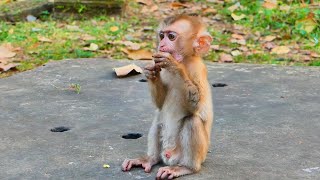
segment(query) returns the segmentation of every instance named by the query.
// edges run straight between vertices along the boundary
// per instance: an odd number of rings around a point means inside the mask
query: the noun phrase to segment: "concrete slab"
[[[147,132],[153,117],[153,107],[145,82],[139,82],[143,75],[120,79],[114,77],[112,67],[125,65],[133,61],[86,60],[68,60],[50,63],[35,70],[18,74],[8,78],[0,79],[0,179],[154,179],[157,168],[154,168],[150,174],[146,174],[139,168],[126,173],[120,171],[120,165],[125,157],[136,157],[145,153]],[[320,179],[320,73],[319,68],[303,67],[281,67],[257,65],[225,64],[208,64],[210,83],[227,83],[227,87],[213,88],[216,120],[213,129],[211,151],[199,174],[184,177],[180,179]],[[135,140],[123,140],[120,136],[129,132],[143,133],[143,137]],[[81,88],[80,94],[65,89],[73,83],[79,84]],[[70,131],[60,133],[49,130],[58,126],[72,127]],[[103,168],[103,164],[110,164],[110,169]],[[141,65],[146,62],[135,62]]]

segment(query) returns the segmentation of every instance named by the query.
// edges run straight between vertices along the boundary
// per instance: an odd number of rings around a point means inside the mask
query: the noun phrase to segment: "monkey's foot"
[[[155,163],[153,163],[149,160],[140,158],[136,159],[127,159],[123,162],[122,167],[122,171],[128,171],[134,166],[142,166],[144,168],[145,172],[149,173],[150,172],[152,167]]]
[[[159,168],[156,178],[159,179],[173,179],[173,178],[185,175],[192,174],[193,172],[193,171],[185,167],[181,166],[165,166],[167,167],[163,167]]]

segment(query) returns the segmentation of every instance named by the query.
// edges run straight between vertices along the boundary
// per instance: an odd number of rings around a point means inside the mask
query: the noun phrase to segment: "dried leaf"
[[[42,36],[38,36],[38,41],[43,42],[52,42],[52,40],[48,38]]]
[[[210,14],[214,15],[217,14],[217,10],[212,8],[206,8],[201,11],[205,14]]]
[[[87,41],[96,40],[96,37],[92,36],[88,34],[82,34],[80,38],[82,40]]]
[[[263,4],[262,6],[266,8],[267,9],[273,9],[277,8],[277,3],[273,1],[270,1],[266,0]]]
[[[231,52],[232,57],[233,56],[237,56],[242,54],[243,53],[238,50],[234,50],[232,51]]]
[[[13,68],[19,65],[19,63],[7,63],[9,64],[0,63],[0,71],[8,71],[8,70]]]
[[[290,8],[290,6],[283,4],[285,5],[282,5],[278,8],[283,11],[288,11],[286,12],[290,11],[291,6]]]
[[[151,13],[157,10],[158,10],[158,6],[156,5],[154,5],[150,7],[148,6],[144,6],[141,11],[143,13]]]
[[[220,46],[218,45],[212,45],[210,46],[211,48],[212,49],[216,51],[220,50]]]
[[[233,59],[231,55],[227,54],[224,54],[224,53],[220,55],[220,62],[229,63],[233,62]]]
[[[244,36],[243,36],[239,34],[232,34],[232,38],[240,40],[245,39]]]
[[[271,53],[278,54],[286,54],[290,52],[290,48],[289,48],[286,46],[278,46],[274,48],[271,50]]]
[[[113,69],[115,72],[117,76],[118,77],[122,77],[133,74],[141,74],[143,71],[140,67],[134,64],[129,64],[131,65],[121,66],[123,67],[113,68]]]
[[[149,51],[141,49],[142,50],[136,50],[122,49],[122,51],[126,53],[128,56],[128,58],[136,60],[151,60],[152,58],[152,53]]]
[[[234,20],[237,21],[242,19],[246,17],[244,14],[239,15],[239,16],[233,13],[231,15]]]
[[[241,6],[240,3],[241,2],[238,2],[228,8],[228,10],[232,12],[239,8]]]
[[[98,45],[94,43],[90,43],[90,46],[88,47],[84,47],[83,50],[90,51],[97,51],[99,49]]]
[[[124,41],[123,44],[128,47],[129,50],[139,50],[141,48],[140,44],[131,42],[132,41]]]
[[[0,59],[5,58],[11,58],[15,56],[17,54],[13,52],[8,48],[4,46],[0,46]]]
[[[77,26],[70,25],[66,25],[66,28],[71,31],[78,31],[79,32],[80,31],[84,31]]]
[[[264,39],[263,40],[267,42],[270,42],[274,40],[275,38],[276,40],[276,36],[269,35],[269,36],[264,37]]]
[[[115,32],[119,30],[119,27],[117,26],[112,26],[112,28],[111,26],[109,30],[112,32]]]
[[[266,42],[268,43],[263,44],[263,47],[269,50],[273,49],[276,45],[275,44],[271,42]]]
[[[314,17],[314,13],[310,12],[308,16],[306,18],[299,20],[296,21],[296,26],[301,26],[301,29],[305,30],[307,33],[311,33],[317,26],[318,24],[315,19]]]
[[[313,51],[310,55],[311,57],[316,58],[320,58],[320,55],[314,52]]]
[[[235,43],[242,45],[246,45],[246,40],[244,39],[231,39],[230,42]]]
[[[149,6],[153,4],[152,0],[136,0],[136,2],[141,4]]]
[[[170,7],[174,9],[181,8],[185,8],[189,7],[185,4],[179,3],[181,2],[174,2],[170,4]]]
[[[244,52],[247,52],[249,50],[248,47],[244,46],[240,46],[242,47],[238,47],[238,49]]]

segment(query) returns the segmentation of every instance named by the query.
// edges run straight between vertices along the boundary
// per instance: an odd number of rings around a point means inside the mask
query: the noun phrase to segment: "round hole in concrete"
[[[215,83],[211,85],[214,87],[222,87],[229,86],[227,84],[223,83]]]
[[[49,130],[52,132],[62,132],[69,131],[71,128],[63,126],[58,126],[60,127],[56,127]]]
[[[137,139],[143,136],[142,134],[138,133],[129,133],[121,136],[123,137],[121,138],[128,139]]]
[[[147,80],[145,79],[140,79],[139,82],[147,82]]]

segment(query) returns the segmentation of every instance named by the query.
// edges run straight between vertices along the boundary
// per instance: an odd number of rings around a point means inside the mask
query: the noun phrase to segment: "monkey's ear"
[[[210,48],[210,45],[213,39],[212,38],[208,32],[204,32],[206,33],[203,33],[199,36],[198,37],[195,42],[194,45],[194,46],[196,53],[201,55],[204,54],[208,52]]]

